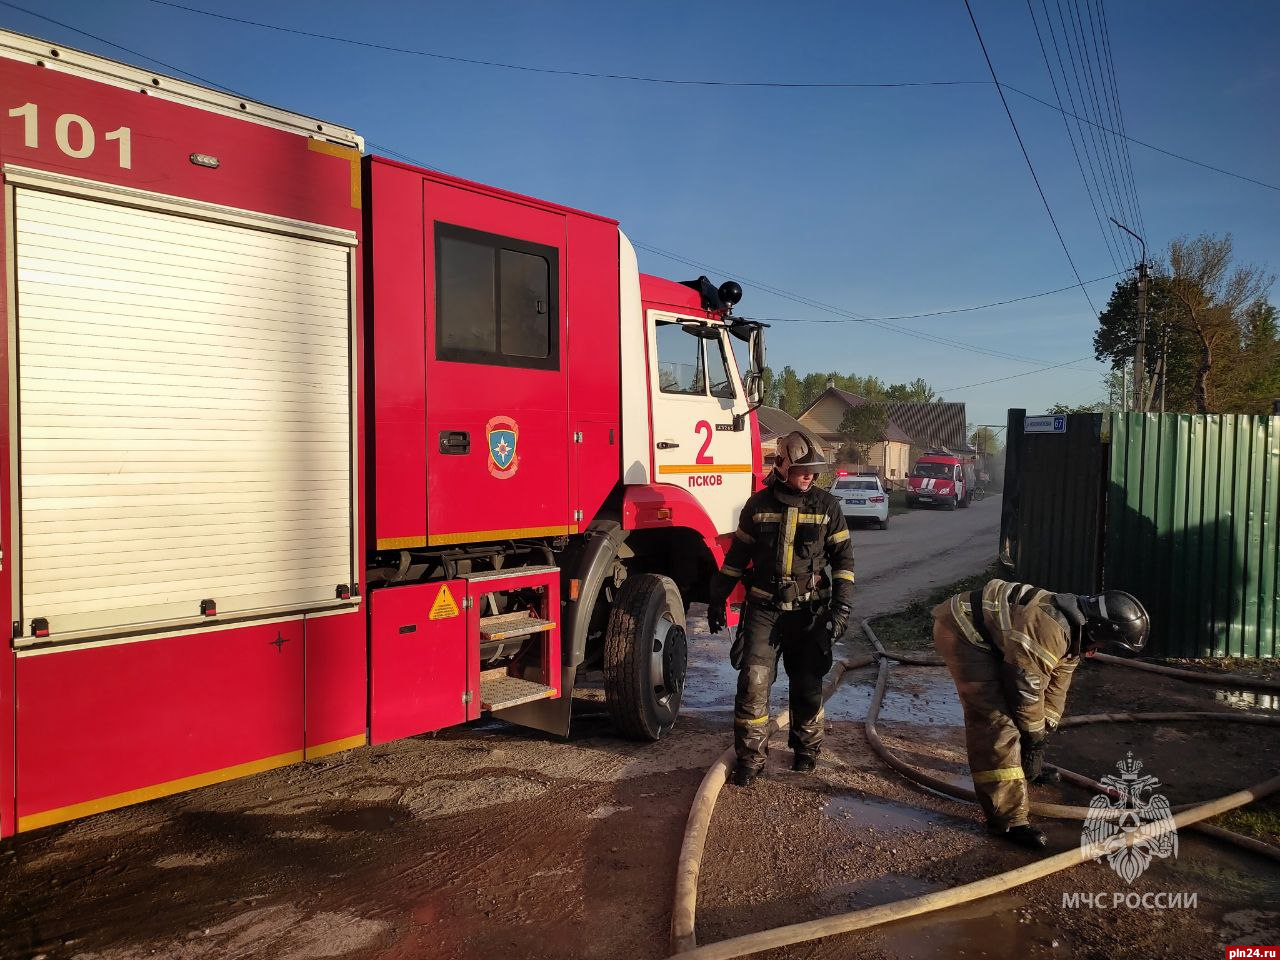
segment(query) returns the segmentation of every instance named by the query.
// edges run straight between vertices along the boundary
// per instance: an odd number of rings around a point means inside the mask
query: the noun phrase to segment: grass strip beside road
[[[958,593],[968,592],[983,586],[989,579],[1002,576],[1002,570],[994,564],[982,572],[936,589],[926,596],[911,602],[906,608],[897,613],[876,618],[874,622],[875,632],[886,648],[907,651],[927,650],[932,648],[932,607]]]

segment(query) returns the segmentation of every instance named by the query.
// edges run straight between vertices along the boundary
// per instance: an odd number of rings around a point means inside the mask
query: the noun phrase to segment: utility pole
[[[1167,386],[1167,364],[1168,326],[1166,322],[1162,331],[1161,346],[1160,369],[1160,413],[1165,414]]]
[[[1138,266],[1138,303],[1139,323],[1134,362],[1134,400],[1133,409],[1139,412],[1146,412],[1145,381],[1145,356],[1147,317],[1148,270],[1145,240],[1113,217],[1109,217],[1112,223],[1138,240],[1141,246],[1141,260]]]

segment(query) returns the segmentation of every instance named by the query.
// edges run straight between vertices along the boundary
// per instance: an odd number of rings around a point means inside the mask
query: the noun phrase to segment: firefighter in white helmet
[[[1111,590],[1096,596],[1059,595],[1030,585],[993,579],[980,590],[954,596],[933,608],[935,646],[947,664],[963,706],[969,764],[974,788],[992,834],[1036,850],[1046,845],[1046,835],[1030,824],[1027,780],[1043,783],[1057,780],[1056,771],[1043,769],[1046,740],[1061,722],[1070,683],[1082,655],[1089,656],[1103,643],[1113,643],[1134,653],[1144,648],[1150,621],[1141,603],[1127,592]]]
[[[813,484],[818,474],[829,466],[803,433],[796,431],[781,440],[776,474],[764,489],[751,496],[743,508],[733,543],[711,585],[707,619],[713,634],[726,626],[726,600],[739,580],[747,578],[747,601],[730,654],[731,663],[739,672],[735,710],[736,784],[747,787],[765,766],[768,749],[769,694],[781,656],[788,675],[791,719],[789,743],[794,751],[793,770],[812,772],[823,741],[822,679],[832,663],[832,646],[843,634],[852,612],[854,557],[849,532],[837,499]]]

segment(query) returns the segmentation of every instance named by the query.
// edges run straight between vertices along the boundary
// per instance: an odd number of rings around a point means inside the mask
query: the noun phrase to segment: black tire
[[[605,635],[602,664],[607,708],[617,730],[627,739],[655,741],[670,731],[678,715],[687,666],[687,648],[683,602],[675,582],[664,576],[646,573],[633,575],[623,582],[614,601]]]
[[[950,511],[954,511],[957,507],[957,501],[954,497],[948,501],[946,501],[945,506],[946,510]]]
[[[889,520],[887,517],[883,520],[879,521],[878,525],[880,530],[887,530],[889,525]]]

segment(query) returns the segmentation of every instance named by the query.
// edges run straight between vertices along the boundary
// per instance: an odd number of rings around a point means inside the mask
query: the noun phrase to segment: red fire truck
[[[353,131],[32,38],[0,32],[0,186],[3,190],[0,297],[5,326],[0,444],[0,602],[13,633],[0,658],[0,836],[331,753],[456,725],[486,714],[563,735],[579,673],[601,670],[615,726],[628,737],[657,740],[675,722],[685,675],[685,609],[703,596],[761,467],[755,416],[764,353],[760,327],[733,317],[737,284],[678,283],[639,274],[633,248],[613,220],[368,155]]]
[[[919,458],[907,478],[906,501],[908,507],[942,504],[948,511],[969,506],[976,481],[974,457],[956,455],[946,450],[929,450]]]

